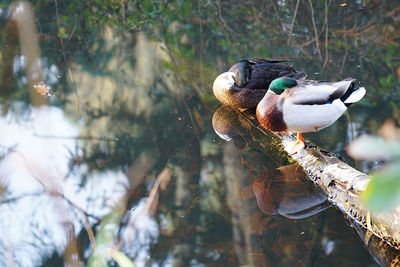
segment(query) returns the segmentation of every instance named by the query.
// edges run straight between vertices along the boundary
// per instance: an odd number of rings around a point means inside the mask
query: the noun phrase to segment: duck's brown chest
[[[264,97],[257,107],[256,114],[258,120],[261,126],[270,131],[276,131],[278,132],[283,131],[287,131],[287,126],[283,118],[283,113],[279,108],[277,104],[279,99],[279,95],[269,95]]]

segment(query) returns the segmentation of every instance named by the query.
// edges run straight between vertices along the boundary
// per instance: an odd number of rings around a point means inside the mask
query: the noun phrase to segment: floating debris
[[[52,94],[52,90],[51,92],[50,86],[43,82],[40,82],[34,85],[33,86],[36,92],[43,96],[51,96]]]

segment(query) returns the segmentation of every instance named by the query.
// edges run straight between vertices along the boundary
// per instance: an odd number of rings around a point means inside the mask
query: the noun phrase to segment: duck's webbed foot
[[[293,142],[294,143],[290,145],[288,150],[289,152],[289,154],[293,155],[297,153],[302,149],[304,149],[305,146],[303,136],[302,138],[302,133],[297,133],[297,140]]]

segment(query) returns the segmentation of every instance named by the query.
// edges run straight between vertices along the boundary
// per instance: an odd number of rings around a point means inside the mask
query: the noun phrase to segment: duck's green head
[[[297,83],[295,79],[288,77],[282,77],[274,80],[270,83],[269,90],[270,90],[279,95],[283,93],[285,89],[293,87],[297,85]]]
[[[235,74],[235,82],[237,86],[241,88],[245,87],[248,83],[250,78],[250,70],[249,63],[247,60],[243,60],[234,65],[229,69],[229,72],[234,72]]]

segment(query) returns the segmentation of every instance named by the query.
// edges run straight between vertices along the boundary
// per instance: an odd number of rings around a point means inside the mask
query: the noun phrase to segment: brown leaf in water
[[[148,214],[151,216],[155,213],[158,207],[158,202],[159,194],[160,190],[165,190],[171,178],[171,172],[168,168],[164,168],[158,176],[153,186],[150,191],[148,199],[146,201],[145,207],[143,211],[143,213]]]
[[[276,201],[280,202],[279,201],[274,194],[274,192],[272,191],[270,186],[272,182],[272,180],[268,180],[268,172],[264,172],[261,176],[257,177],[257,178],[253,183],[253,191],[256,196],[258,206],[264,213],[272,215],[272,214],[276,214]]]
[[[49,85],[48,85],[43,82],[39,82],[41,83],[34,84],[33,87],[37,93],[38,93],[43,96],[51,96],[52,94],[52,92]]]
[[[248,222],[250,225],[251,233],[254,235],[259,235],[263,233],[263,232],[267,230],[267,226],[271,219],[270,217],[265,217],[265,214],[260,211],[256,211],[248,220]]]

